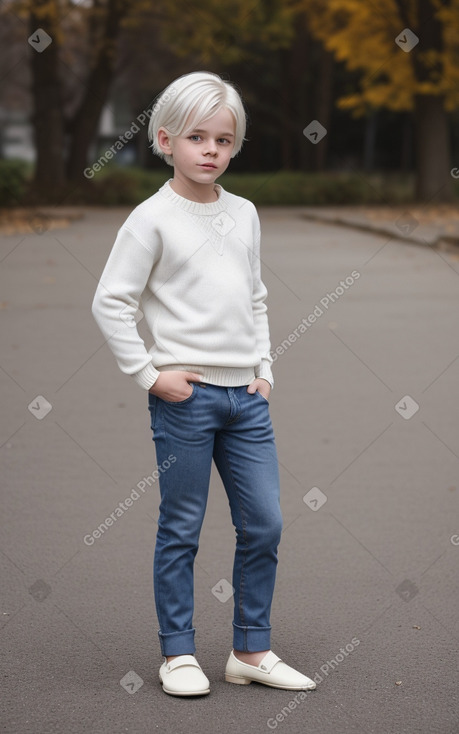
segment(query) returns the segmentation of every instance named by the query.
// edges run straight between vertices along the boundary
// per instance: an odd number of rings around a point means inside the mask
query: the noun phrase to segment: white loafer
[[[166,658],[159,671],[159,676],[164,692],[176,696],[190,696],[205,695],[210,692],[210,684],[208,679],[205,675],[196,659],[193,655],[180,655],[168,663]]]
[[[225,672],[225,680],[228,682],[245,685],[256,682],[272,687],[289,690],[312,690],[316,688],[316,683],[312,680],[281,661],[281,659],[271,651],[267,653],[258,666],[249,665],[236,658],[232,650],[227,662]]]

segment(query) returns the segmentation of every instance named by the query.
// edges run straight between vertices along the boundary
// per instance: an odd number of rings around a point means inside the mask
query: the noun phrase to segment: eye
[[[199,135],[195,134],[190,136],[189,139],[196,142],[197,141],[201,139]]]
[[[218,141],[220,143],[226,144],[230,144],[230,141],[228,139],[224,138],[219,138]]]

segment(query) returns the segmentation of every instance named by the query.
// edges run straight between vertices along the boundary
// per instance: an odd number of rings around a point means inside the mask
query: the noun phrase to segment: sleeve
[[[139,303],[152,269],[159,256],[159,247],[154,247],[151,252],[136,236],[130,229],[123,225],[118,234],[100,279],[92,304],[92,313],[112,352],[121,371],[126,374],[131,375],[139,386],[147,390],[154,384],[160,373],[153,367],[152,360],[138,331],[137,324],[142,316],[139,312]]]
[[[258,215],[255,209],[254,247],[252,258],[252,279],[253,283],[252,298],[252,307],[256,338],[257,349],[260,356],[260,362],[255,368],[255,376],[266,379],[270,384],[272,389],[274,385],[274,381],[271,367],[273,360],[270,353],[270,339],[266,300],[267,294],[267,290],[261,278],[260,241],[261,237],[260,232],[260,225]]]

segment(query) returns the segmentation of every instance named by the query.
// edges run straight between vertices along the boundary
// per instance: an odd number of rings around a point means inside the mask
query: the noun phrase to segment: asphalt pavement
[[[458,676],[459,446],[458,250],[442,251],[407,217],[387,231],[348,227],[323,210],[320,222],[302,208],[261,208],[263,277],[268,289],[275,383],[270,403],[280,462],[284,524],[272,618],[272,649],[285,661],[316,680],[318,689],[303,696],[258,685],[238,686],[224,682],[224,666],[232,644],[232,595],[228,591],[235,539],[226,496],[215,470],[195,569],[196,656],[211,682],[211,695],[193,700],[164,695],[157,676],[161,662],[152,589],[152,564],[158,507],[158,488],[146,393],[120,372],[90,313],[92,297],[117,231],[129,209],[87,209],[66,227],[49,228],[45,219],[30,233],[3,235],[0,240],[2,325],[0,454],[2,494],[1,575],[2,730],[10,734],[145,734],[158,731],[174,734],[301,734],[457,734],[459,730]],[[411,234],[427,242],[407,243]]]

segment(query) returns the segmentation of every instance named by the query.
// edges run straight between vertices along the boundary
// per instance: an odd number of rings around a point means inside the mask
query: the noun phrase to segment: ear
[[[158,131],[157,138],[158,145],[164,154],[168,155],[172,155],[171,141],[171,137],[165,128],[161,127]]]

